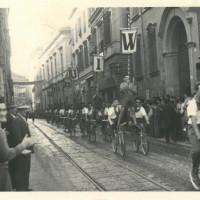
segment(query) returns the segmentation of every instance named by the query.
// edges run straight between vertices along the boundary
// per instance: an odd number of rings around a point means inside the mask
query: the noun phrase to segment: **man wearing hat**
[[[3,129],[4,127],[7,133],[8,133],[7,136],[7,141],[10,148],[15,147],[12,142],[13,132],[12,127],[12,123],[17,113],[17,109],[15,108],[18,106],[13,103],[15,102],[9,102],[7,105],[6,124],[5,122]],[[14,171],[14,167],[15,165],[12,159],[11,161],[10,159],[9,164],[9,169],[12,183],[12,187],[15,188],[14,183],[13,177]]]
[[[14,184],[16,188],[16,191],[30,191],[29,186],[29,178],[30,168],[31,154],[31,150],[29,149],[26,150],[21,153],[23,154],[21,154],[14,159]],[[27,134],[30,138],[30,133],[28,125],[25,119],[26,112],[27,106],[19,106],[21,107],[17,107],[18,113],[14,119],[13,118],[12,125],[13,132],[12,141],[13,145],[16,146],[20,143],[21,143],[23,139]]]

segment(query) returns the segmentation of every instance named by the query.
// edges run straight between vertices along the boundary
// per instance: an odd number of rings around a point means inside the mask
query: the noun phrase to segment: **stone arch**
[[[190,28],[188,23],[186,19],[186,13],[180,8],[166,8],[163,13],[160,24],[159,31],[159,36],[162,40],[163,44],[163,57],[164,69],[165,83],[166,93],[178,96],[178,95],[182,96],[186,92],[191,92],[190,75],[189,57],[188,53],[188,49],[186,44],[190,41]]]

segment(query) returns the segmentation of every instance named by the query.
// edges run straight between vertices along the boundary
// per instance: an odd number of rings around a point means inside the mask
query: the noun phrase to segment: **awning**
[[[101,80],[99,83],[99,90],[104,90],[109,88],[114,87],[116,86],[114,78],[108,78]]]

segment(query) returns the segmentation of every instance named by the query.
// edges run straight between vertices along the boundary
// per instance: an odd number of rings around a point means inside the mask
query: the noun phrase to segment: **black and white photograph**
[[[109,3],[105,4],[81,2],[78,4],[63,0],[43,0],[39,1],[27,0],[21,0],[5,7],[0,5],[0,192],[22,192],[28,194],[35,192],[103,192],[131,192],[195,192],[200,191],[200,7],[194,5],[182,6],[149,6],[145,7],[131,3],[121,5]],[[57,193],[51,193],[55,198]]]

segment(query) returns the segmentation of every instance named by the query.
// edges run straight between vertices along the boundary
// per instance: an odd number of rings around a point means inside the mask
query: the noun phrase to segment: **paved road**
[[[123,159],[120,155],[112,153],[111,143],[102,139],[102,134],[98,131],[97,143],[89,143],[86,137],[81,137],[80,132],[77,132],[76,137],[70,139],[68,133],[64,133],[61,128],[49,125],[43,120],[36,120],[34,124],[41,128],[50,137],[80,165],[85,170],[101,184],[105,186],[107,190],[118,191],[150,191],[154,190],[157,191],[164,190],[165,187],[170,190],[185,191],[192,191],[193,189],[189,181],[188,174],[188,162],[189,148],[187,147],[176,145],[168,145],[164,143],[151,140],[150,145],[150,152],[148,156],[144,156],[140,153],[135,153],[132,148],[130,138],[127,137],[127,148],[126,155]],[[60,152],[53,147],[34,125],[30,124],[32,134],[37,137],[39,142],[35,146],[36,152],[32,158],[32,165],[30,181],[33,189],[39,191],[92,191],[96,190],[95,186],[70,163],[65,158]]]

